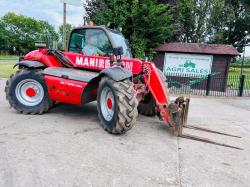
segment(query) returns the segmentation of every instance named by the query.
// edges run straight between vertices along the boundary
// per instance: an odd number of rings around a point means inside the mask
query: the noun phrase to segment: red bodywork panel
[[[170,102],[169,100],[168,102],[168,93],[165,87],[164,83],[155,66],[154,63],[148,62],[144,62],[144,77],[145,83],[147,87],[153,96],[157,105],[157,109],[160,113],[160,114],[165,121],[169,121],[170,115],[169,117],[169,113],[167,107]]]
[[[147,88],[152,94],[157,104],[157,109],[161,114],[165,121],[168,121],[169,117],[168,113],[166,108],[169,102],[167,98],[167,91],[165,87],[164,83],[155,66],[153,62],[143,62],[139,59],[122,59],[124,63],[125,68],[131,71],[134,75],[143,74],[145,83]],[[82,104],[82,96],[84,89],[88,83],[55,77],[47,75],[46,74],[45,79],[47,85],[50,98],[54,101],[73,104]],[[96,56],[87,56],[80,53],[68,52],[64,52],[65,56],[70,59],[74,67],[80,69],[85,69],[101,71],[102,70],[110,67],[110,62],[108,57]],[[47,55],[48,49],[41,49],[30,52],[24,58],[24,60],[33,60],[41,62],[49,67],[62,67],[61,63],[52,55]],[[96,95],[96,89],[95,92]]]
[[[47,85],[49,96],[52,101],[56,101],[64,103],[75,104],[81,104],[82,102],[82,97],[83,91],[87,84],[87,83],[79,81],[77,81],[61,78],[48,75],[45,75],[45,81]]]
[[[82,96],[84,89],[88,83],[61,78],[48,75],[45,75],[45,80],[48,88],[48,92],[50,97],[52,101],[56,101],[65,103],[76,104],[80,104],[84,103]],[[64,52],[65,56],[70,59],[74,67],[81,69],[85,69],[101,71],[102,70],[110,67],[110,62],[108,57],[94,56],[87,56],[80,53]],[[48,67],[62,67],[61,63],[52,55],[47,55],[48,49],[39,49],[31,52],[24,56],[24,60],[38,61],[44,64]],[[124,64],[127,69],[133,72],[133,74],[140,74],[142,71],[142,61],[138,59],[123,59]],[[92,88],[91,93],[86,94],[96,95],[97,89]]]
[[[102,70],[110,67],[109,57],[95,56],[87,56],[80,53],[68,52],[64,52],[65,56],[69,59],[70,59],[74,66],[74,67],[79,68],[89,69],[98,70]],[[40,49],[31,52],[24,56],[24,60],[32,60],[41,62],[47,66],[50,67],[62,67],[62,66],[53,55],[48,55],[46,54],[48,50],[49,49]],[[142,61],[139,59],[122,59],[126,68],[134,74],[140,74],[142,71]]]
[[[57,59],[52,55],[46,55],[46,54],[48,50],[49,49],[38,49],[40,50],[35,50],[30,52],[24,56],[24,60],[38,61],[44,64],[48,67],[62,67],[61,63],[57,61]]]
[[[152,94],[153,96],[156,100],[158,104],[168,104],[167,95],[167,91],[165,88],[164,82],[162,80],[161,76],[158,74],[157,69],[153,63],[149,62],[145,62],[144,65],[144,67],[149,74],[145,73],[144,76],[144,78],[146,85]],[[149,75],[151,76],[148,76]]]
[[[90,69],[97,70],[102,70],[110,67],[110,61],[109,57],[95,56],[88,56],[78,53],[68,52],[63,53],[70,59],[75,67],[80,68]],[[125,58],[121,60],[123,60],[125,68],[132,72],[134,74],[140,74],[142,71],[142,61],[139,59],[125,59]]]

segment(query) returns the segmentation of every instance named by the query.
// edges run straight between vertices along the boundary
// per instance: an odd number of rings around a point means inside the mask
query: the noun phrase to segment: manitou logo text
[[[109,59],[96,58],[86,57],[76,57],[76,62],[75,60],[76,65],[85,67],[89,67],[101,69],[105,69],[110,67],[110,63]],[[131,71],[132,71],[133,66],[133,62],[124,61],[125,67],[127,69]]]

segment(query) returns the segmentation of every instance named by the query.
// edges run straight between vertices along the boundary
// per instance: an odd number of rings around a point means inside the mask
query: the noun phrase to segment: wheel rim
[[[43,100],[44,96],[44,90],[41,84],[35,80],[29,79],[25,79],[18,83],[17,87],[16,85],[15,93],[18,100],[18,101],[24,105],[29,106],[33,106],[37,105]]]
[[[106,121],[111,121],[112,117],[113,119],[115,103],[114,101],[114,97],[113,93],[109,87],[106,87],[102,89],[100,99],[100,106],[102,114],[102,115]]]

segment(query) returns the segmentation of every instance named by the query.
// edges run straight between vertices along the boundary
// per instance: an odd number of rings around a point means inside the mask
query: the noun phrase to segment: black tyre
[[[120,134],[124,133],[133,127],[136,121],[136,117],[138,116],[137,107],[138,103],[136,97],[136,92],[133,87],[133,83],[128,79],[121,81],[117,82],[107,77],[103,77],[99,84],[97,99],[98,105],[97,103],[98,114],[101,124],[105,130],[113,134]]]
[[[22,70],[18,70],[14,75],[13,73],[8,81],[7,79],[5,90],[6,95],[6,99],[8,100],[11,107],[12,107],[19,112],[26,114],[41,114],[48,111],[52,103],[49,98],[46,85],[41,71],[40,70],[36,70],[20,69]]]

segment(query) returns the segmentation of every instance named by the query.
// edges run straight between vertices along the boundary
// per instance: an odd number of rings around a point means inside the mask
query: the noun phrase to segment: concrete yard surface
[[[228,144],[244,148],[244,150],[238,150],[175,137],[171,131],[167,128],[155,117],[139,116],[135,127],[125,134],[116,136],[109,134],[103,130],[99,123],[95,102],[82,106],[74,106],[61,104],[51,109],[49,113],[41,115],[22,115],[10,108],[4,93],[5,79],[0,79],[0,187],[80,187],[89,186],[106,187],[133,186],[137,187],[174,186],[220,186],[241,187],[250,186],[250,98],[192,98],[189,113],[188,124],[195,125],[242,136],[240,139],[188,129],[184,129],[185,133],[197,135]]]

